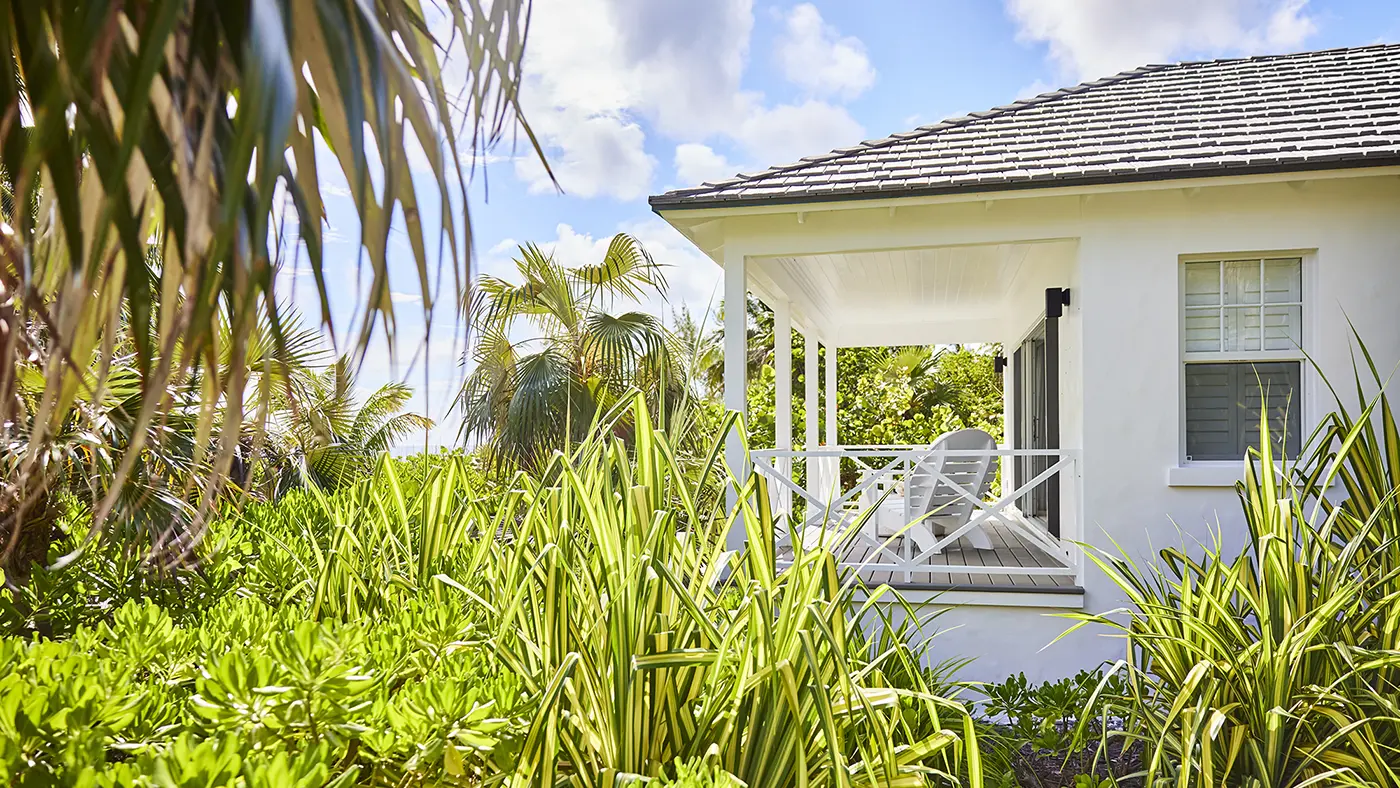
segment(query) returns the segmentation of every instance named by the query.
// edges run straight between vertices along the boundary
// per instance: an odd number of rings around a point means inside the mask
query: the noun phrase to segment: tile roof
[[[1147,66],[1021,101],[754,173],[650,197],[655,210],[819,201],[847,198],[900,196],[1126,182],[1160,179],[1400,164],[1400,45],[1376,45],[1298,54]]]

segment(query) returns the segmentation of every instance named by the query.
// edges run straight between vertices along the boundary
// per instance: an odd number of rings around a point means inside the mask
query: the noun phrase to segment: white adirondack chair
[[[932,445],[930,454],[918,463],[906,479],[904,519],[894,531],[915,520],[920,520],[904,532],[921,552],[932,548],[938,540],[935,534],[946,535],[964,526],[980,508],[973,502],[985,500],[997,468],[996,457],[989,453],[997,447],[994,437],[981,429],[965,429],[943,435]],[[993,549],[990,537],[979,525],[962,535],[976,549]],[[945,455],[940,452],[987,452],[976,456]],[[881,517],[882,531],[890,518]]]

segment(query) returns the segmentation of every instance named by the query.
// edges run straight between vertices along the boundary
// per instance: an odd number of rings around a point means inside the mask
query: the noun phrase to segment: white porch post
[[[826,399],[826,445],[833,447],[838,444],[837,417],[837,366],[836,362],[837,348],[829,342],[826,349],[826,373],[825,377]]]
[[[792,353],[791,304],[785,300],[779,299],[772,305],[774,316],[775,389],[775,448],[779,450],[792,450]],[[791,490],[773,484],[773,488],[777,492],[774,509],[775,514],[790,512]],[[783,457],[776,466],[779,471],[791,479],[791,460]]]
[[[819,396],[819,339],[813,330],[806,328],[803,333],[804,345],[804,398],[805,428],[804,449],[809,453],[804,460],[806,473],[806,489],[809,495],[821,500],[830,500],[829,482],[825,471],[829,463],[823,458],[814,458],[809,454],[819,446],[821,406]]]
[[[746,414],[746,389],[747,339],[746,308],[747,286],[745,259],[742,251],[725,246],[724,262],[724,403],[727,410],[738,411],[742,423]],[[726,462],[739,481],[746,478],[748,469],[741,435],[736,431],[728,435],[725,452]],[[728,534],[727,545],[730,549],[741,549],[745,542],[745,534],[741,524]],[[727,492],[728,505],[732,509],[738,502],[737,490],[732,487]]]
[[[808,329],[803,332],[804,344],[804,372],[805,384],[804,399],[805,425],[805,449],[809,451],[819,446],[819,423],[820,411],[818,370],[819,372],[818,347],[819,340],[813,331]]]

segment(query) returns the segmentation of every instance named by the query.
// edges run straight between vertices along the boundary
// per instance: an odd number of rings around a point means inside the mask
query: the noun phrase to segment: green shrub
[[[1136,771],[1136,748],[1126,751],[1108,738],[1123,722],[1093,696],[1121,694],[1126,685],[1120,675],[1086,670],[1072,676],[1033,685],[1022,672],[1002,682],[977,687],[986,698],[979,707],[988,730],[983,739],[989,781],[1001,786],[1039,785],[1083,784],[1098,788],[1100,781],[1112,781]],[[1086,732],[1094,734],[1093,741],[1084,741]],[[1081,720],[1088,721],[1081,732]]]

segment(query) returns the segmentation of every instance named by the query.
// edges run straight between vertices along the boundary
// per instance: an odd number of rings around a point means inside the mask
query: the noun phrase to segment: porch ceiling
[[[986,320],[1001,315],[1009,294],[1027,271],[1072,249],[1071,242],[1045,242],[882,250],[801,256],[778,256],[754,260],[755,279],[768,281],[759,290],[790,301],[799,320],[805,316],[829,331],[842,326],[873,326],[952,321]]]

